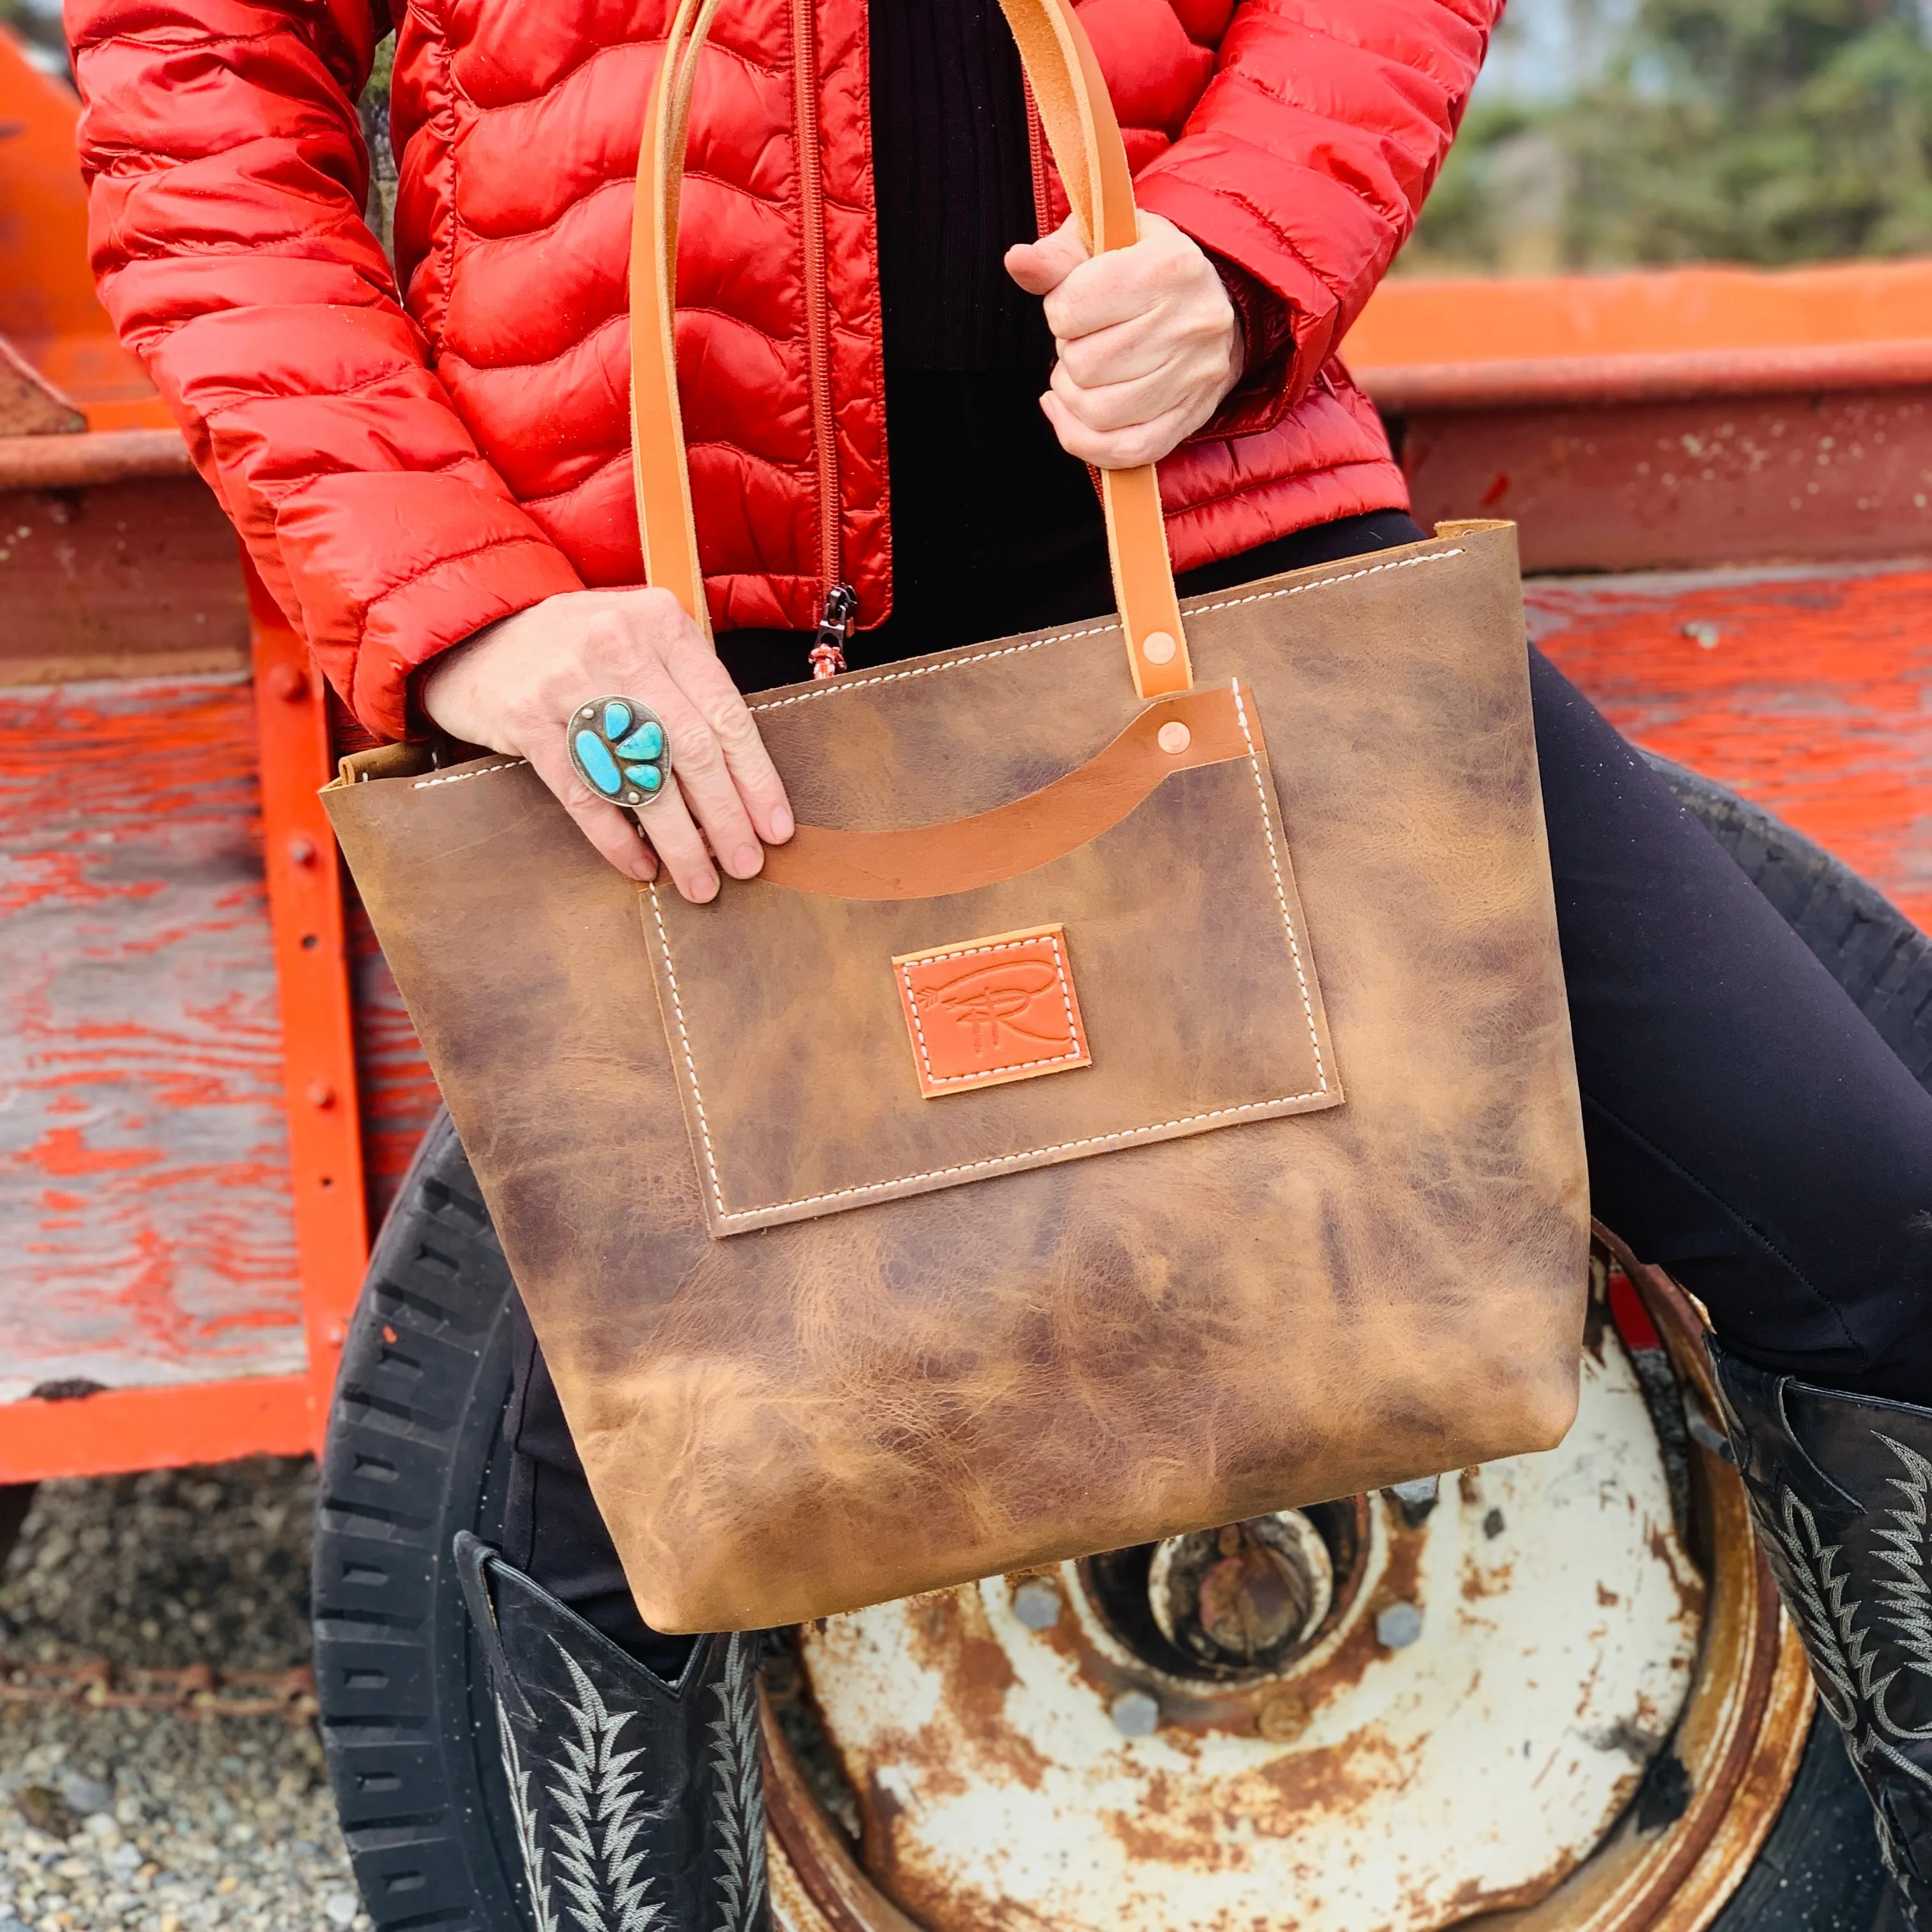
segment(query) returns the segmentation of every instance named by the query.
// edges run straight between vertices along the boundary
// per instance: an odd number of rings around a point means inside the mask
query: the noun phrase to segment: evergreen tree
[[[1556,104],[1503,103],[1474,111],[1419,230],[1412,268],[1595,266],[1714,259],[1764,263],[1932,250],[1932,50],[1922,17],[1900,0],[1640,0],[1601,76]]]

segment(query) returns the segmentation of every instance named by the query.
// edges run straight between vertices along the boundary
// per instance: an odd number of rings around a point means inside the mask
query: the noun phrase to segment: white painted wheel
[[[1694,1318],[1664,1283],[1648,1286],[1674,1343],[1675,1376],[1661,1349],[1631,1352],[1607,1318],[1594,1322],[1576,1424],[1558,1449],[1446,1474],[1432,1496],[1414,1486],[1262,1520],[1250,1532],[1182,1539],[827,1619],[801,1632],[772,1738],[780,1904],[790,1932],[1025,1925],[1064,1932],[1433,1932],[1479,1914],[1512,1910],[1526,1932],[1622,1932],[1707,1925],[1762,1841],[1795,1770],[1810,1706],[1808,1681],[1753,1549],[1734,1472],[1682,1430],[1682,1376],[1702,1416]],[[1228,1595],[1245,1573],[1266,1599],[1246,1634]]]

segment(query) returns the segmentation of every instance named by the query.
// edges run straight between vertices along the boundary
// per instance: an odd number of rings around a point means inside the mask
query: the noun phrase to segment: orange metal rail
[[[284,1032],[284,1081],[308,1364],[307,1402],[310,1440],[319,1448],[349,1318],[359,1292],[368,1258],[368,1218],[342,865],[318,792],[333,776],[327,706],[307,650],[252,570],[248,571],[260,755],[264,859]]]

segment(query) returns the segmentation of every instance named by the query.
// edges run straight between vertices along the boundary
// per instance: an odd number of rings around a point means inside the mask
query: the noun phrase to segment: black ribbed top
[[[968,371],[1049,369],[1054,351],[1038,300],[1018,290],[1001,266],[1006,248],[1035,237],[1037,229],[1020,62],[997,0],[879,0],[870,8],[872,109],[885,358],[889,368]]]

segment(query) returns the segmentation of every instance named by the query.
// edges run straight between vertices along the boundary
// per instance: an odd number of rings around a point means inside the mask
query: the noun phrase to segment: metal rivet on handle
[[[1178,648],[1174,638],[1164,632],[1156,632],[1148,635],[1142,642],[1142,653],[1148,662],[1162,666],[1172,662],[1176,656]]]
[[[1172,720],[1160,726],[1156,735],[1158,746],[1163,752],[1172,754],[1178,754],[1186,750],[1191,742],[1191,733],[1185,724],[1178,720]]]

